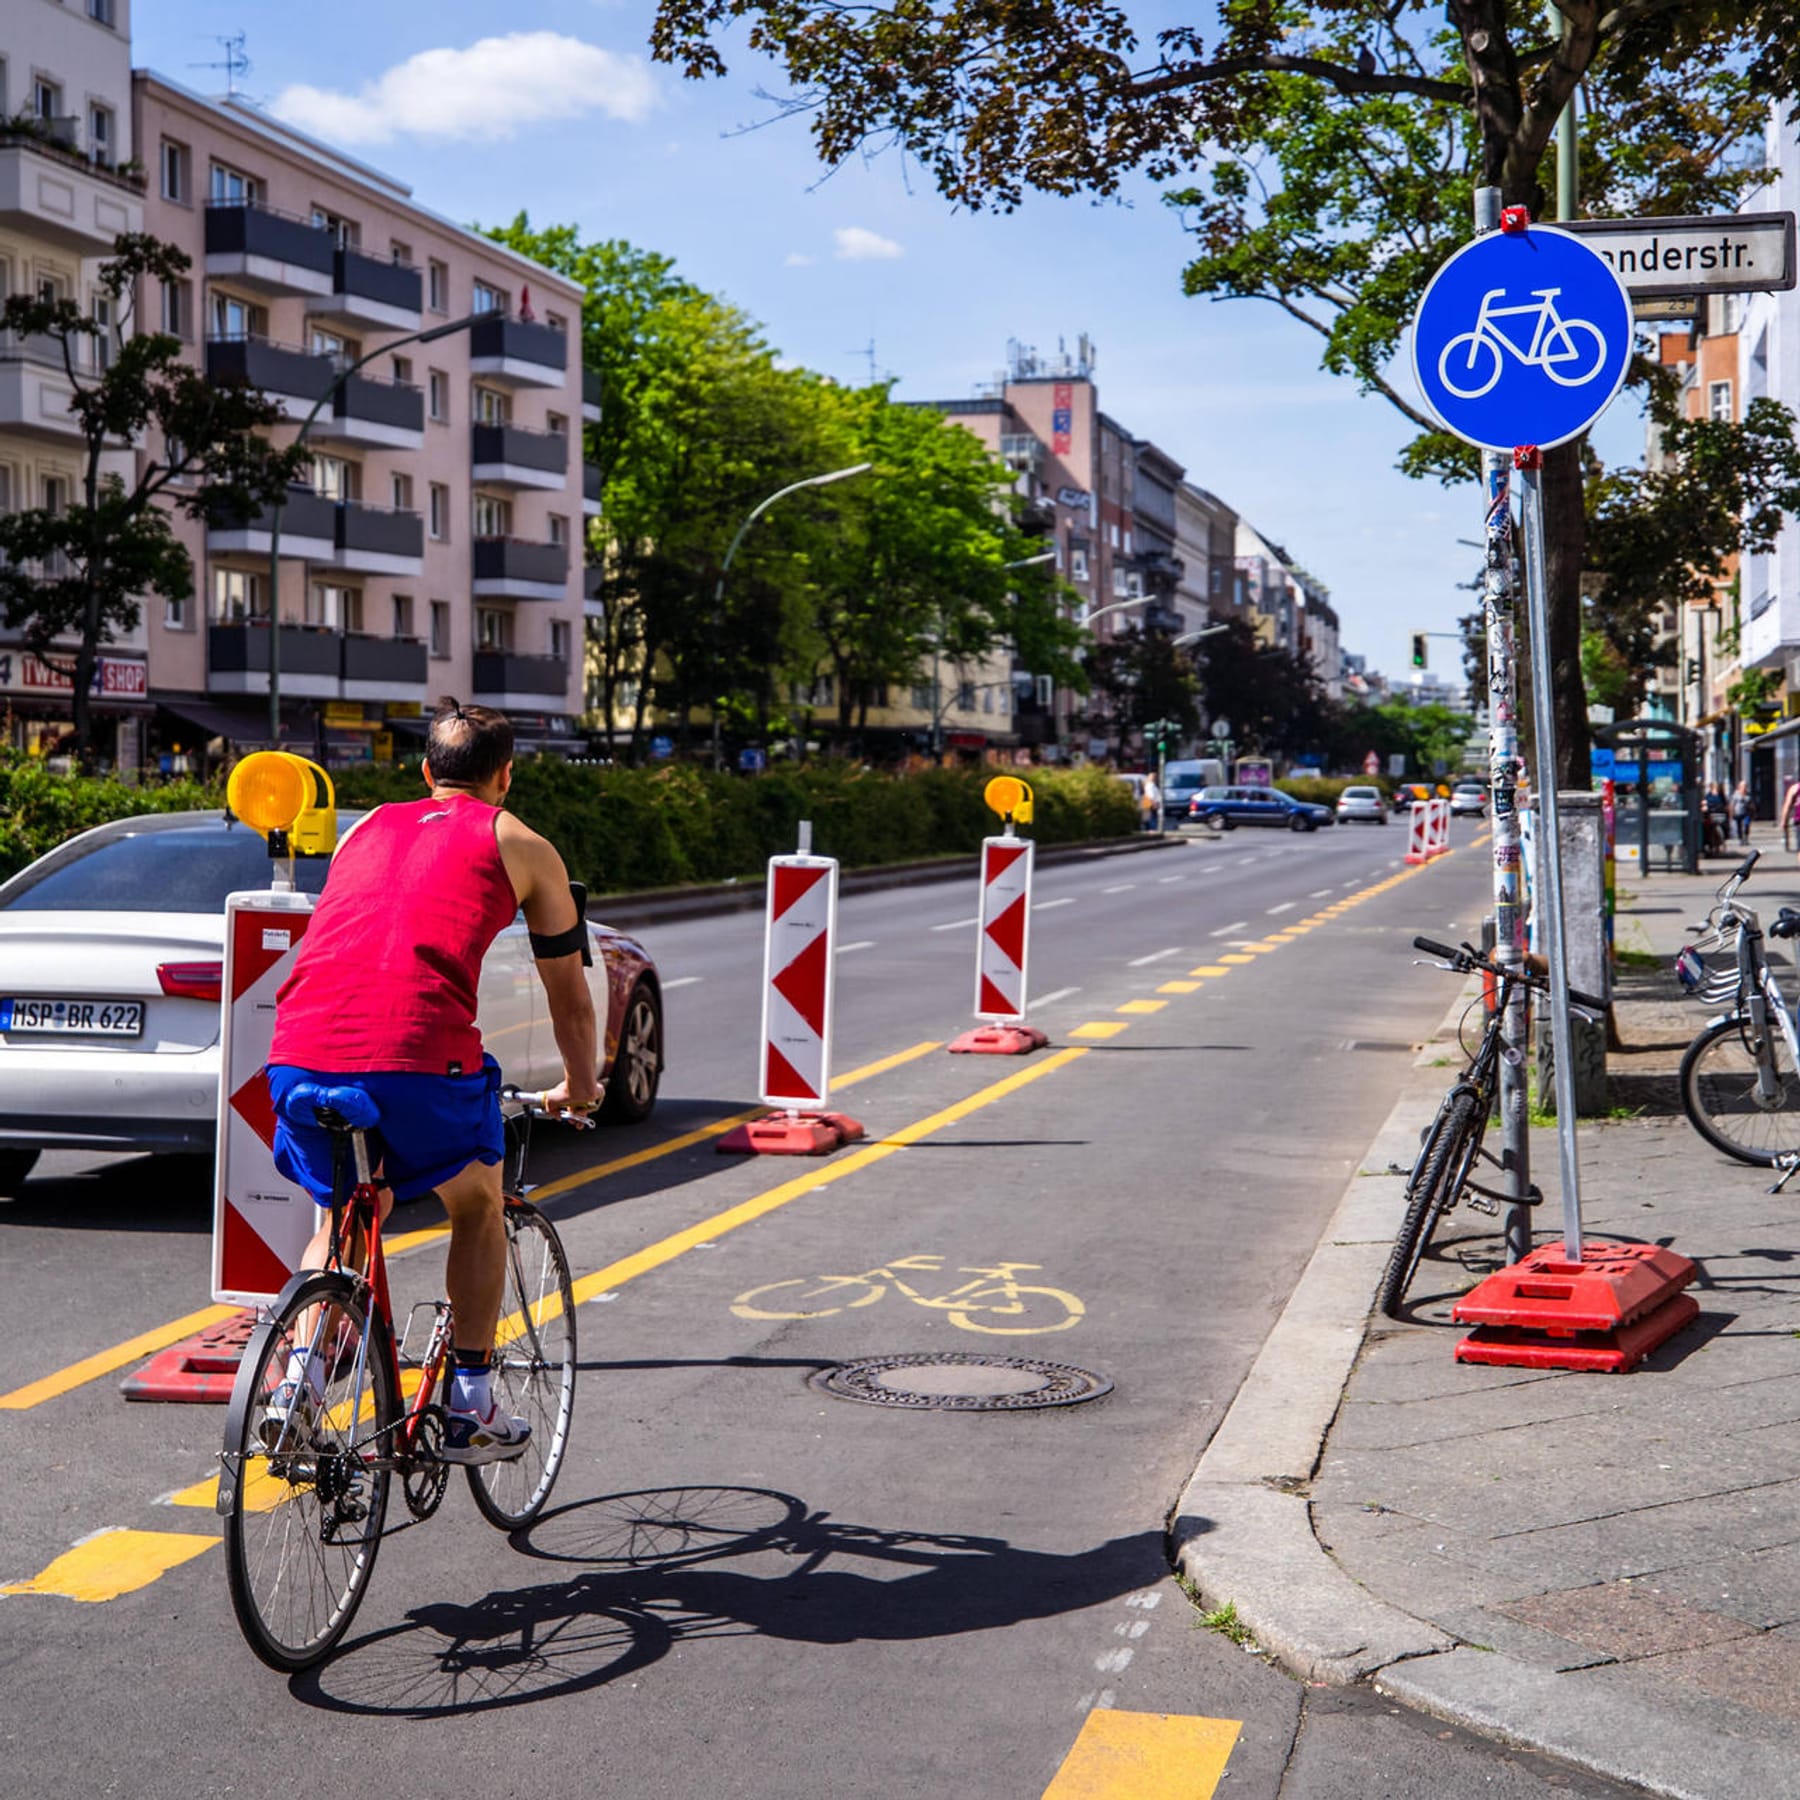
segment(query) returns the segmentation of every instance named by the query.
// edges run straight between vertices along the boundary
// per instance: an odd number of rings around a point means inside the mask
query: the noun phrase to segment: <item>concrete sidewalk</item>
[[[1707,1010],[1682,998],[1668,963],[1732,864],[1714,858],[1699,877],[1620,874],[1618,1021],[1626,1049],[1608,1058],[1616,1118],[1582,1122],[1579,1139],[1587,1238],[1668,1242],[1700,1264],[1700,1318],[1628,1376],[1541,1372],[1454,1363],[1450,1303],[1503,1258],[1494,1220],[1461,1207],[1443,1224],[1414,1284],[1411,1319],[1399,1325],[1368,1309],[1400,1215],[1404,1173],[1456,1064],[1454,1010],[1366,1157],[1292,1298],[1184,1494],[1171,1532],[1179,1562],[1210,1607],[1230,1603],[1261,1646],[1308,1681],[1374,1680],[1383,1691],[1430,1713],[1661,1794],[1707,1800],[1771,1800],[1800,1794],[1800,1189],[1771,1198],[1769,1174],[1711,1151],[1681,1114],[1674,1071]],[[1765,857],[1743,893],[1765,920],[1800,897],[1800,868],[1766,827],[1755,840]],[[1533,1175],[1546,1194],[1539,1241],[1560,1236],[1556,1139],[1534,1131]]]

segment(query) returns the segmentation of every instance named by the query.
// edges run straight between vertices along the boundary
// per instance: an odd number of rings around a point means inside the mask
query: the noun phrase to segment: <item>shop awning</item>
[[[199,732],[206,741],[222,737],[240,749],[271,748],[267,702],[240,708],[225,706],[204,698],[162,697],[156,702],[160,709]],[[316,721],[312,708],[298,705],[282,707],[283,747],[306,750],[313,742]]]

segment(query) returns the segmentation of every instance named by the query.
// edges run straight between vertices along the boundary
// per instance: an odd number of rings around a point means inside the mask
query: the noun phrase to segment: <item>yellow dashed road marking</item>
[[[1231,970],[1222,964],[1211,964],[1199,966],[1189,971],[1190,976],[1209,978],[1221,977],[1229,974]]]
[[[220,1540],[212,1535],[109,1529],[92,1536],[54,1560],[45,1570],[29,1581],[0,1587],[0,1593],[53,1595],[87,1603],[104,1602],[149,1585],[167,1571],[204,1553]]]
[[[1113,1038],[1129,1028],[1126,1023],[1116,1020],[1090,1021],[1078,1027],[1070,1033],[1071,1038],[1101,1040]]]
[[[1188,994],[1196,991],[1204,984],[1196,980],[1176,979],[1161,984],[1156,991],[1160,993],[1175,994]]]
[[[1045,1792],[1042,1800],[1212,1800],[1242,1726],[1238,1720],[1097,1709],[1089,1713],[1071,1751]]]
[[[1136,1015],[1153,1014],[1160,1011],[1167,1005],[1166,1001],[1143,999],[1135,999],[1119,1005],[1115,1010],[1121,1014]]]

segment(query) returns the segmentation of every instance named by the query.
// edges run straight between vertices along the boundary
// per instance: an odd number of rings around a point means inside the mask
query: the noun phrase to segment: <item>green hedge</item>
[[[799,820],[812,819],[814,849],[855,868],[971,851],[999,826],[980,798],[991,769],[931,770],[899,778],[844,763],[777,769],[751,779],[677,765],[643,770],[583,767],[545,758],[516,764],[510,807],[562,849],[573,874],[601,893],[758,875],[769,856],[794,850]],[[24,755],[0,753],[0,877],[9,875],[82,829],[128,814],[222,806],[222,786],[186,781],[134,788],[111,778],[55,775]],[[1128,788],[1099,770],[1031,771],[1037,811],[1028,833],[1044,844],[1133,835],[1137,813]],[[333,774],[340,804],[354,809],[422,793],[415,764],[394,768],[356,766]]]

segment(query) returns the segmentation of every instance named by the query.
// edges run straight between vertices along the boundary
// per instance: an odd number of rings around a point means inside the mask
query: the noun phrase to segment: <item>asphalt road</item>
[[[579,1311],[582,1367],[572,1448],[550,1514],[509,1543],[484,1525],[458,1485],[435,1520],[403,1530],[397,1502],[367,1603],[334,1660],[289,1682],[260,1667],[238,1640],[203,1485],[215,1464],[221,1408],[124,1405],[111,1372],[24,1406],[17,1390],[208,1302],[206,1173],[183,1162],[48,1160],[18,1200],[0,1204],[0,1586],[31,1584],[92,1533],[117,1532],[124,1593],[86,1604],[43,1591],[0,1595],[0,1792],[36,1795],[205,1795],[332,1779],[356,1791],[847,1799],[952,1791],[1006,1799],[1237,1793],[1302,1800],[1619,1792],[1441,1729],[1367,1694],[1310,1693],[1199,1619],[1168,1574],[1166,1516],[1389,1107],[1409,1049],[1444,1012],[1449,977],[1411,967],[1411,933],[1473,935],[1488,892],[1487,864],[1459,820],[1449,860],[1409,872],[1400,829],[1338,828],[1309,838],[1254,831],[1039,872],[1032,932],[1033,1015],[1054,1046],[1028,1059],[948,1057],[940,1045],[969,1021],[973,895],[949,884],[846,898],[840,912],[836,1102],[866,1122],[871,1143],[826,1160],[738,1160],[713,1153],[717,1122],[754,1102],[760,921],[745,915],[644,930],[668,984],[669,1068],[656,1118],[626,1133],[539,1135],[532,1173],[593,1296]],[[865,1406],[819,1393],[807,1378],[847,1358],[952,1351],[1057,1360],[1111,1380],[1106,1397],[1059,1409],[958,1413]],[[1004,1268],[1028,1294],[1019,1313],[925,1305]],[[399,1308],[440,1291],[441,1246],[431,1242],[394,1265]],[[1109,1729],[1160,1772],[1131,1787],[1091,1752]],[[406,1208],[391,1230],[430,1225],[430,1208]]]

